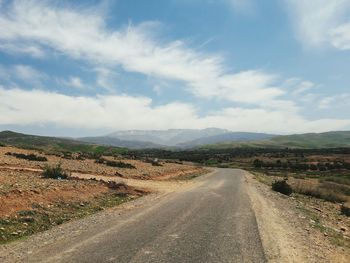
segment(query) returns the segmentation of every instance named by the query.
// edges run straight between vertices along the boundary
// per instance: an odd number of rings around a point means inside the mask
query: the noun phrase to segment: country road
[[[128,211],[110,216],[104,221],[86,228],[73,237],[69,235],[39,246],[26,254],[25,258],[19,259],[20,262],[116,262],[120,263],[129,262],[162,262],[166,263],[177,262],[266,262],[265,256],[260,237],[255,216],[246,189],[244,172],[240,170],[228,169],[218,169],[214,172],[196,179],[197,183],[189,189],[174,192],[150,201],[147,205],[137,207]]]

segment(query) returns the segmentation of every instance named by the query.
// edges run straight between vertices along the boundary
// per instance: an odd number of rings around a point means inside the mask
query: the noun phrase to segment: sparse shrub
[[[70,174],[63,170],[60,163],[55,166],[52,166],[46,165],[44,168],[42,175],[43,178],[60,179],[68,179],[70,176]]]
[[[108,166],[115,167],[124,168],[135,169],[137,168],[133,165],[128,163],[125,163],[120,161],[116,161],[106,160],[105,163]]]
[[[13,156],[19,159],[23,159],[31,161],[35,161],[46,162],[47,160],[47,158],[42,156],[37,156],[34,154],[28,154],[28,155],[20,153],[16,153],[6,152],[8,153],[4,153],[6,154],[4,155]]]
[[[22,211],[18,211],[17,214],[20,216],[33,216],[35,215],[35,211],[31,210],[20,210]]]
[[[261,168],[263,164],[263,161],[259,160],[260,159],[255,159],[253,163],[253,166],[256,168]]]
[[[146,158],[144,161],[144,162],[152,164],[152,166],[164,166],[159,162],[158,158],[150,159],[152,158]]]
[[[113,190],[118,190],[122,188],[125,189],[127,188],[127,185],[124,183],[123,182],[119,183],[112,181],[108,181],[107,184],[108,188],[112,189]]]
[[[272,183],[272,190],[279,192],[285,195],[291,195],[293,191],[290,185],[288,184],[286,179],[282,180],[276,181]]]
[[[95,163],[104,164],[105,162],[105,160],[101,158],[99,158],[95,160]]]
[[[350,203],[344,203],[346,204],[342,204],[341,207],[341,214],[345,215],[349,217],[350,217]]]
[[[107,160],[103,158],[100,158],[95,160],[95,163],[104,164],[108,166],[122,168],[136,169],[137,168],[133,165],[128,163],[120,162],[122,161],[117,161]]]
[[[163,166],[159,161],[157,158],[155,160],[154,158],[151,162],[152,166]]]

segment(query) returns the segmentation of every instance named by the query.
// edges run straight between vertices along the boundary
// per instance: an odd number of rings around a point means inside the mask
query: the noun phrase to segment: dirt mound
[[[116,194],[121,195],[128,196],[126,195],[139,196],[143,195],[148,192],[145,190],[136,189],[135,187],[129,186],[126,184],[122,182],[120,183],[113,181],[109,181],[106,183],[109,189],[113,190]]]

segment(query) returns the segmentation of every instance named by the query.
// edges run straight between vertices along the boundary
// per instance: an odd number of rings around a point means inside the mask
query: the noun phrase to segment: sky
[[[0,130],[11,130],[33,134],[80,137],[105,134],[118,130],[145,129],[180,129],[185,128],[200,129],[214,127],[237,131],[262,132],[281,134],[350,130],[350,0],[169,0],[120,0],[92,1],[0,0]]]

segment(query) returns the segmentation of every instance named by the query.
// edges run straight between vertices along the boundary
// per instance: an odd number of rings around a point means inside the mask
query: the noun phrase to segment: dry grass
[[[343,187],[341,185],[331,184],[331,185],[318,182],[318,180],[311,180],[295,179],[290,181],[294,192],[301,194],[310,196],[328,201],[333,202],[346,202],[348,199],[348,197],[340,191],[339,192],[339,187]]]

